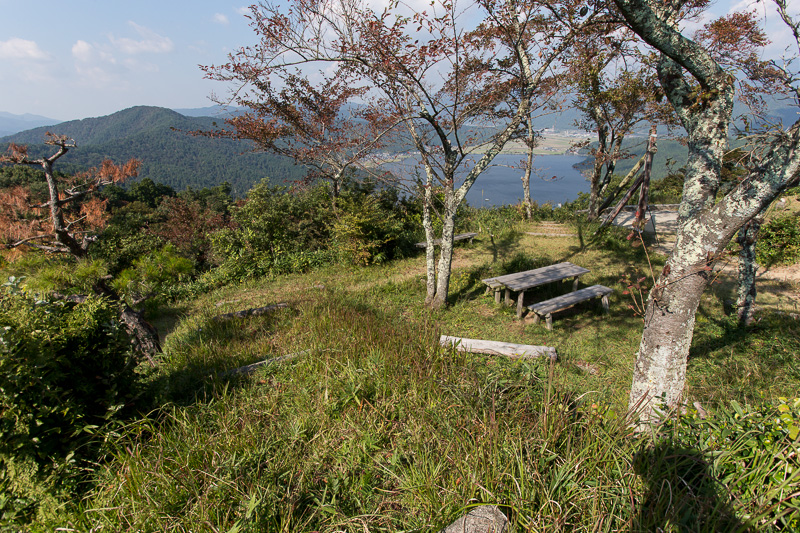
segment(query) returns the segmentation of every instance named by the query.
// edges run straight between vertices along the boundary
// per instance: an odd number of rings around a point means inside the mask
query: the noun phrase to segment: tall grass
[[[369,268],[327,267],[305,274],[234,285],[180,304],[186,313],[167,338],[159,372],[149,380],[154,411],[118,433],[94,471],[94,488],[54,518],[37,524],[40,529],[67,528],[82,531],[370,531],[437,531],[480,502],[498,504],[509,516],[515,531],[735,531],[791,528],[798,482],[797,437],[775,425],[781,448],[752,447],[753,430],[737,426],[739,418],[711,415],[707,424],[695,418],[642,435],[633,435],[626,422],[627,389],[642,322],[628,307],[622,276],[647,272],[647,258],[614,230],[583,242],[575,238],[532,239],[519,227],[508,228],[502,250],[481,235],[474,245],[457,247],[451,308],[442,312],[425,312],[422,260],[411,258]],[[722,302],[728,295],[712,291],[702,307],[690,370],[689,399],[716,406],[725,415],[731,398],[767,404],[778,394],[794,395],[800,384],[791,356],[797,331],[788,321],[743,335],[727,329]],[[492,296],[484,294],[480,278],[565,260],[592,268],[582,281],[615,287],[610,317],[591,304],[557,316],[553,332],[516,319],[512,309],[495,306]],[[559,362],[513,360],[459,353],[437,346],[441,334],[557,346]],[[216,313],[286,300],[291,308],[268,316],[225,322],[211,320]],[[241,378],[224,373],[233,368],[284,354],[301,354]],[[735,371],[756,354],[760,380]],[[531,292],[530,298],[541,298],[568,288],[553,287]],[[747,420],[771,420],[769,410],[746,414]],[[724,432],[722,422],[739,428]],[[652,257],[654,269],[664,260]],[[770,388],[769,374],[779,378]]]

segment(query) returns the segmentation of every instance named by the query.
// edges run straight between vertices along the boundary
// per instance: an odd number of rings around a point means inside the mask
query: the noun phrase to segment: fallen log
[[[264,366],[284,362],[296,358],[311,351],[312,350],[306,350],[289,354],[264,360],[220,373],[221,376],[231,376],[251,373]]]
[[[235,318],[245,318],[253,316],[259,316],[268,314],[278,309],[287,308],[290,306],[286,303],[278,303],[262,307],[247,309],[245,310],[218,315],[212,318],[212,320],[217,321],[229,320]]]
[[[474,353],[479,353],[491,355],[501,355],[512,358],[522,358],[524,359],[542,357],[547,357],[554,361],[557,359],[557,353],[555,348],[551,347],[508,343],[495,341],[462,338],[443,335],[440,338],[440,345],[447,347],[453,347],[458,351]]]

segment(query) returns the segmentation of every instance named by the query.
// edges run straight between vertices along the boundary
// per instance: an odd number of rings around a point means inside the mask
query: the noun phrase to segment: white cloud
[[[94,45],[82,40],[78,40],[72,47],[71,52],[73,57],[77,62],[98,64],[102,62],[113,64],[117,63],[115,57],[107,51],[100,49]]]
[[[164,53],[172,51],[174,47],[173,42],[167,37],[162,36],[129,20],[129,25],[137,32],[142,39],[138,40],[127,38],[115,38],[112,34],[109,38],[113,44],[123,52],[128,54],[149,53]]]
[[[12,38],[6,41],[0,41],[0,58],[16,60],[43,60],[48,58],[48,55],[40,49],[36,42],[18,38]]]
[[[251,14],[251,11],[249,7],[245,6],[234,9],[236,10],[235,11],[235,12],[240,15],[246,16]]]
[[[71,49],[71,53],[74,60],[74,68],[77,75],[75,84],[82,87],[105,88],[118,83],[121,70],[116,58],[106,47],[101,47],[83,40],[76,40]]]
[[[92,45],[82,40],[78,40],[72,47],[71,51],[74,58],[79,61],[86,62],[90,62],[94,54],[94,49]]]
[[[228,25],[229,24],[229,20],[227,16],[223,14],[219,13],[215,13],[213,16],[213,21],[216,23],[224,25]]]

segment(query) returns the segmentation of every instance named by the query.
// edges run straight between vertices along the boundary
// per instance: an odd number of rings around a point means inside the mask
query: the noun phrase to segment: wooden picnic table
[[[505,289],[505,303],[511,305],[511,291],[518,292],[516,311],[517,318],[522,318],[524,293],[528,289],[549,283],[555,282],[570,278],[574,278],[572,290],[577,290],[579,277],[590,272],[590,270],[568,262],[563,262],[554,265],[512,274],[485,279],[481,281],[494,290],[496,303],[500,303],[500,290]]]

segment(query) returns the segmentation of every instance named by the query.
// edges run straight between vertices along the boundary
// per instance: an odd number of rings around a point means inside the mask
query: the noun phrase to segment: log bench
[[[465,233],[459,234],[454,236],[453,239],[454,243],[458,241],[465,240],[469,240],[470,244],[472,243],[475,236],[477,236],[477,233]],[[420,248],[426,248],[428,243],[424,242],[419,242],[414,245]],[[441,245],[441,239],[437,239],[433,241],[435,246]]]
[[[582,289],[528,306],[529,310],[534,313],[534,324],[538,324],[543,316],[546,320],[546,326],[548,330],[552,330],[552,314],[569,308],[581,302],[600,297],[604,311],[608,314],[609,308],[608,295],[612,293],[613,289],[600,285],[593,285],[593,286]]]

